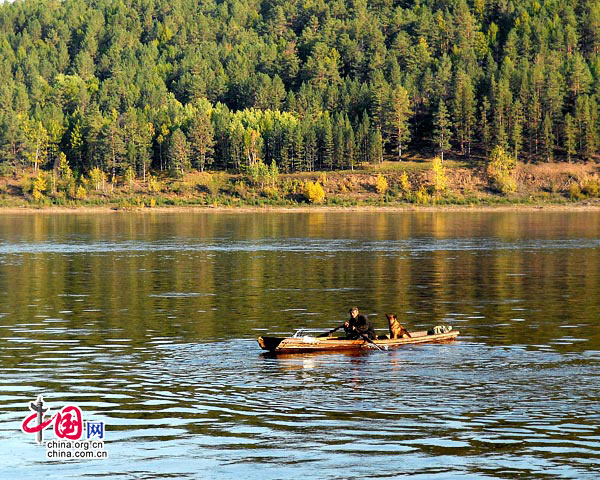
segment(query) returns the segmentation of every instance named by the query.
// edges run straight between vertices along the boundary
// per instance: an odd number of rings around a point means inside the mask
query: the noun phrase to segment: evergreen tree
[[[391,105],[392,92],[390,86],[385,80],[380,72],[378,72],[371,84],[370,89],[372,120],[372,125],[381,131],[382,137],[389,138],[390,134],[394,127],[391,112],[393,112],[395,106]]]
[[[170,138],[168,151],[169,169],[174,176],[183,176],[190,167],[190,163],[189,159],[190,151],[189,145],[184,133],[178,128],[173,133]]]
[[[446,102],[450,99],[452,78],[452,62],[450,58],[447,54],[444,54],[440,60],[439,66],[437,72],[435,82],[435,91],[438,99]]]
[[[86,140],[86,146],[84,160],[87,167],[98,168],[104,172],[106,172],[106,165],[104,161],[103,150],[103,132],[105,120],[97,108],[95,108],[88,111],[84,118],[84,137]]]
[[[116,176],[122,171],[126,161],[126,155],[127,151],[125,137],[125,132],[123,126],[123,117],[117,113],[117,111],[113,109],[109,118],[105,120],[101,133],[100,142],[100,147],[103,163],[108,168],[111,177],[110,180],[112,186],[116,181]]]
[[[572,156],[577,153],[576,136],[576,132],[574,123],[573,118],[568,112],[565,116],[564,125],[564,142],[567,155],[567,161],[571,163]]]
[[[291,168],[291,171],[295,171],[302,170],[303,161],[304,157],[304,138],[301,125],[298,122],[293,129],[292,140]]]
[[[222,104],[217,104],[211,112],[211,124],[213,125],[214,137],[213,164],[218,168],[223,169],[229,168],[230,160],[230,154],[229,150],[230,146],[230,131],[231,115],[229,109]]]
[[[554,142],[553,127],[551,117],[549,113],[545,114],[542,128],[543,134],[542,138],[543,144],[543,151],[547,161],[551,161],[553,158],[553,152]]]
[[[362,116],[362,119],[357,129],[356,134],[356,141],[358,158],[360,162],[369,162],[370,142],[371,139],[370,136],[371,129],[369,116],[365,109]]]
[[[301,170],[308,171],[314,171],[318,155],[318,151],[317,138],[314,126],[310,122],[308,119],[305,122],[303,130],[304,130],[304,164]]]
[[[584,153],[586,160],[592,160],[595,151],[596,151],[598,142],[597,129],[598,115],[597,104],[594,96],[586,96],[584,112],[585,134]]]
[[[575,121],[577,133],[577,137],[579,140],[578,151],[577,153],[582,157],[586,157],[589,150],[588,145],[588,139],[589,137],[588,132],[591,115],[590,116],[589,99],[588,95],[581,95],[576,99],[575,112]]]
[[[82,166],[84,144],[82,122],[79,116],[75,121],[74,125],[70,132],[69,147],[70,152],[72,158],[78,163],[76,164]]]
[[[572,98],[574,102],[580,94],[588,94],[590,85],[592,81],[592,77],[587,64],[583,56],[580,52],[576,52],[571,58],[568,66],[569,70],[568,72],[569,76],[569,89]]]
[[[244,147],[244,143],[245,129],[239,121],[235,121],[230,127],[228,142],[229,148],[228,147],[229,159],[228,163],[235,171],[240,171],[243,165]]]
[[[7,111],[5,114],[0,116],[0,132],[2,132],[0,146],[0,158],[13,168],[17,168],[20,163],[19,158],[24,142],[22,131],[19,124],[19,120],[15,114],[11,111]]]
[[[461,149],[461,154],[465,155],[465,145],[466,147],[466,153],[470,156],[470,149],[475,120],[475,96],[471,80],[465,72],[461,71],[456,75],[453,109],[454,124],[456,129],[456,136],[459,142]]]
[[[142,178],[145,183],[146,177],[150,166],[152,162],[152,141],[154,134],[154,127],[152,123],[143,120],[139,123],[134,137],[134,141],[136,144],[138,172],[141,166],[142,173]]]
[[[523,114],[522,106],[520,100],[516,100],[513,105],[512,119],[511,126],[511,141],[515,158],[518,159],[519,155],[521,152],[523,139],[522,135],[524,119]]]
[[[435,117],[435,123],[434,136],[435,142],[440,152],[442,163],[444,159],[444,153],[450,150],[451,144],[450,145],[451,128],[452,124],[450,118],[447,108],[443,100],[440,100],[439,103],[437,113]]]
[[[554,135],[556,142],[558,138],[559,125],[562,120],[562,115],[564,104],[564,89],[565,81],[561,72],[561,60],[558,55],[552,54],[549,61],[546,64],[547,67],[546,72],[545,89],[544,93],[546,109],[549,113],[556,132]]]
[[[381,132],[378,127],[371,130],[369,143],[368,162],[373,163],[381,164],[383,161],[383,144]]]
[[[508,126],[509,113],[512,107],[512,95],[509,86],[509,82],[507,78],[502,78],[494,92],[494,120],[495,144],[502,147],[505,150],[507,150],[508,142],[508,136],[509,124]]]
[[[355,156],[355,146],[356,148],[354,130],[347,115],[345,115],[344,121],[345,125],[344,132],[344,148],[346,163],[350,166],[351,170],[354,170]]]
[[[537,91],[534,89],[531,95],[528,107],[528,132],[530,143],[529,151],[533,153],[538,154],[539,137],[540,127],[542,120],[542,106]]]
[[[333,130],[333,161],[335,168],[341,169],[344,165],[344,148],[345,146],[344,141],[345,125],[343,116],[340,114],[336,114],[334,117]]]
[[[156,141],[158,145],[159,149],[159,163],[161,171],[165,170],[166,166],[166,160],[167,147],[169,136],[169,131],[167,125],[163,123],[160,127]]]
[[[319,144],[320,156],[320,168],[326,168],[332,171],[334,162],[334,141],[332,124],[329,112],[325,111],[323,114],[321,119]]]
[[[485,152],[486,157],[488,156],[491,146],[491,135],[488,114],[489,116],[490,104],[486,97],[484,97],[480,110],[480,132],[483,148]]]
[[[207,166],[212,165],[214,146],[214,130],[209,115],[208,111],[200,110],[194,117],[188,130],[188,135],[191,152],[193,156],[193,166],[203,172]]]
[[[397,143],[398,153],[398,160],[401,160],[402,154],[402,145],[408,143],[410,140],[409,120],[413,112],[410,105],[410,102],[407,90],[403,86],[399,86],[394,90],[392,103],[393,109],[393,121]]]

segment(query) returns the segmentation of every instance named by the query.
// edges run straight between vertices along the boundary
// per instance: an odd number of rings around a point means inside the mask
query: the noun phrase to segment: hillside
[[[191,171],[208,169],[247,173],[274,164],[283,173],[345,169],[405,159],[407,153],[450,155],[480,167],[496,145],[523,162],[582,161],[595,160],[599,150],[600,0],[536,0],[370,1],[282,1],[101,0],[86,2],[79,0],[22,0],[0,6],[0,175],[11,175],[25,168],[39,169],[78,186],[93,172],[110,180],[147,179],[149,172],[180,178]]]

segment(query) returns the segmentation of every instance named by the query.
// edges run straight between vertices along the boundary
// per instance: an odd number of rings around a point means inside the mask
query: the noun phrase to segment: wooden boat
[[[280,353],[284,354],[330,351],[358,351],[378,348],[371,343],[363,339],[351,340],[344,337],[326,337],[304,336],[296,335],[292,337],[276,337],[262,336],[258,338],[258,342],[261,348],[272,353]],[[429,334],[425,331],[410,332],[411,338],[389,339],[377,339],[372,342],[382,349],[410,344],[429,343],[439,343],[453,340],[461,333],[457,330],[450,330],[449,332],[438,334]]]

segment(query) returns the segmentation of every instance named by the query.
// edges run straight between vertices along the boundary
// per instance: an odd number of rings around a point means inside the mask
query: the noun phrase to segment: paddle
[[[371,344],[381,351],[387,350],[387,346],[386,344],[385,349],[383,349],[364,334],[356,330],[363,339],[367,342]],[[330,335],[334,332],[345,326],[345,324],[343,324],[325,333],[318,335],[317,339],[318,338],[326,337]]]
[[[358,332],[363,339],[367,342],[375,346],[378,350],[382,351],[384,350],[367,336],[364,334],[360,332]],[[385,350],[387,350],[387,345],[384,347],[386,347]]]
[[[325,333],[318,335],[318,338],[327,337],[329,336],[336,331],[344,327],[344,324],[341,325]]]

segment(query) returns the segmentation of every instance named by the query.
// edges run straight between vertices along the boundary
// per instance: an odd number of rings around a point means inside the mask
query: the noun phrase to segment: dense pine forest
[[[600,147],[600,0],[424,0],[420,1],[366,0],[198,0],[19,0],[0,5],[0,176],[28,167],[70,175],[146,178],[150,171],[178,176],[195,169],[243,171],[270,166],[284,172],[348,169],[367,162],[375,165],[384,159],[402,161],[403,154],[422,150],[483,160],[498,146],[515,159],[531,162],[563,161],[580,162],[594,158]]]

